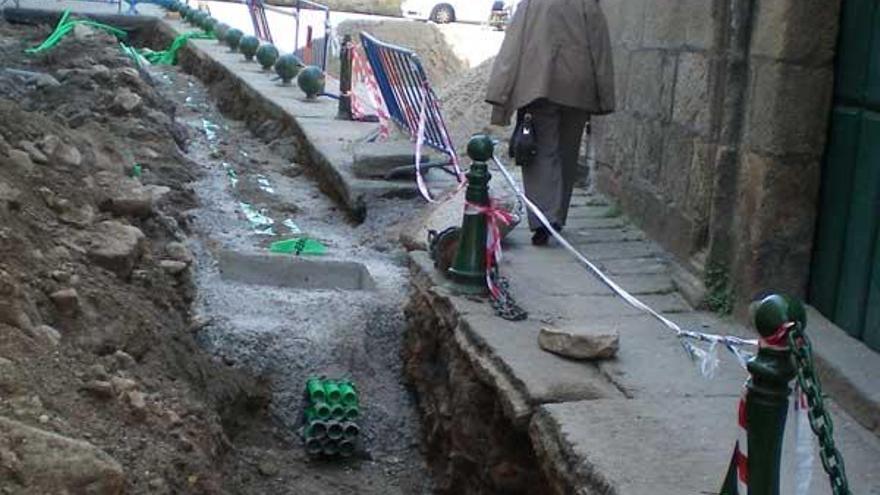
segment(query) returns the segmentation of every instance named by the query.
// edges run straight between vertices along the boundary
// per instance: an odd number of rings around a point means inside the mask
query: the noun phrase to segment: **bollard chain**
[[[813,359],[811,343],[800,324],[795,324],[788,333],[788,339],[791,349],[796,371],[798,384],[806,397],[809,408],[808,413],[810,427],[818,439],[820,445],[819,454],[823,467],[829,478],[833,495],[851,495],[845,471],[844,461],[833,440],[833,422],[830,415],[825,407],[820,383],[816,375]]]

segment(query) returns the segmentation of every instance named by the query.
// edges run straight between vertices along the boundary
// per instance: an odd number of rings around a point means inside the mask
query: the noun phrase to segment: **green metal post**
[[[789,384],[796,375],[790,351],[786,340],[783,350],[764,347],[759,348],[757,355],[747,364],[751,377],[747,386],[746,405],[746,416],[748,436],[748,477],[749,495],[780,495],[781,452],[791,390]],[[792,300],[780,295],[771,295],[760,301],[755,309],[754,322],[759,334],[765,338],[770,337],[784,324],[790,322],[800,323],[801,315]]]
[[[448,272],[460,292],[471,294],[485,294],[488,290],[486,282],[486,254],[487,220],[485,215],[466,205],[462,225],[459,246]],[[482,206],[490,205],[488,184],[491,178],[486,162],[492,158],[494,151],[494,144],[488,136],[476,135],[469,141],[467,152],[473,163],[467,175],[468,185],[466,192],[466,203]]]

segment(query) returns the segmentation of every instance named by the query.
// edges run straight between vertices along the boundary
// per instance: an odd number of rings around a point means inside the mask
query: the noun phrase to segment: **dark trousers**
[[[566,221],[573,187],[576,179],[579,151],[586,123],[590,115],[586,111],[553,103],[546,100],[538,100],[525,108],[532,114],[534,130],[537,142],[537,153],[530,163],[523,167],[523,177],[525,193],[544,213],[550,222],[563,226]],[[537,218],[529,211],[529,226],[533,230],[541,226]]]

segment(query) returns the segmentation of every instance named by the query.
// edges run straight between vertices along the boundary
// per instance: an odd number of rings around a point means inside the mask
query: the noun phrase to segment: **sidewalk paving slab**
[[[579,494],[630,495],[717,494],[729,463],[737,432],[734,410],[738,399],[733,396],[679,399],[600,400],[544,405],[535,416],[530,427],[530,436],[542,459],[553,460],[544,467],[556,470],[556,477],[569,480]],[[836,431],[846,459],[852,494],[875,495],[880,493],[880,472],[877,468],[880,444],[876,437],[867,434],[847,415],[836,407],[832,407],[837,427]],[[809,495],[824,495],[830,492],[827,479],[816,455]]]

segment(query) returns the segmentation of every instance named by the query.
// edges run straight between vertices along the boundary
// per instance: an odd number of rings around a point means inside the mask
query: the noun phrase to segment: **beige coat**
[[[486,100],[494,106],[492,124],[507,125],[516,110],[540,98],[546,98],[555,103],[584,110],[591,114],[607,114],[615,110],[614,81],[611,46],[606,20],[597,0],[523,0],[518,6],[492,70]]]

